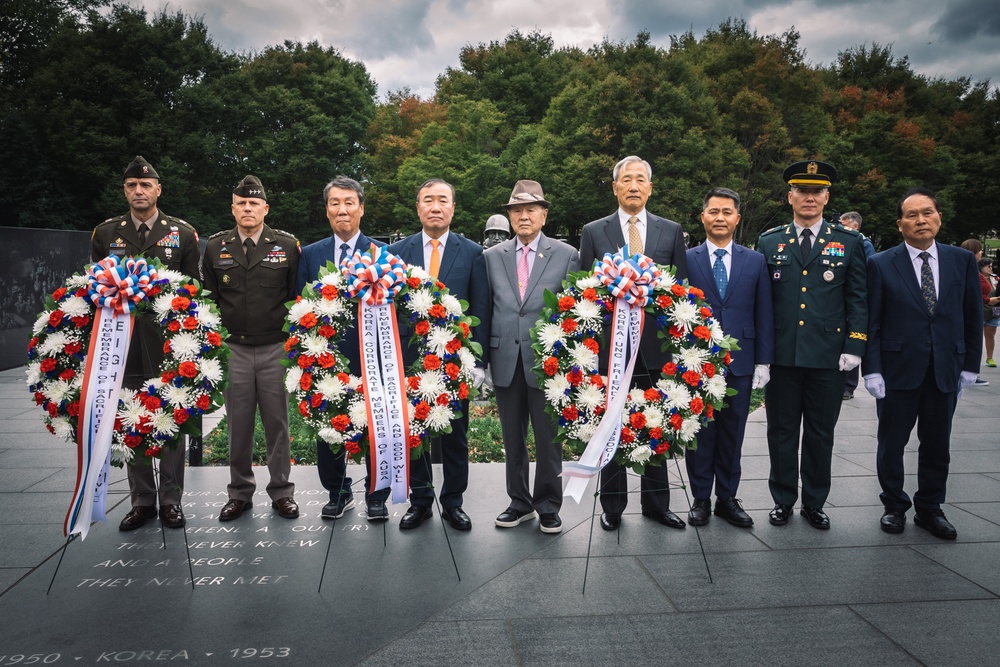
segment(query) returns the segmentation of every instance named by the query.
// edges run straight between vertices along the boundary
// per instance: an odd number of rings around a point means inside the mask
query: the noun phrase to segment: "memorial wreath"
[[[68,441],[78,441],[81,414],[86,410],[80,401],[86,374],[94,369],[89,357],[104,354],[91,344],[98,309],[107,309],[119,315],[152,315],[162,328],[164,357],[159,375],[146,380],[141,391],[123,391],[115,410],[110,461],[119,467],[137,457],[159,458],[163,447],[174,442],[180,433],[199,434],[197,417],[221,407],[226,379],[225,365],[229,355],[225,332],[215,304],[206,298],[199,284],[183,274],[162,267],[157,259],[109,257],[88,267],[85,273],[72,275],[46,299],[45,309],[36,320],[28,347],[27,384],[37,403],[45,411],[44,420],[49,431]],[[118,371],[124,371],[123,358]]]
[[[536,358],[535,371],[550,413],[558,420],[558,439],[580,456],[580,464],[566,464],[564,476],[589,478],[611,459],[641,474],[646,465],[662,465],[664,460],[696,445],[696,435],[722,405],[727,390],[726,379],[731,350],[738,349],[735,339],[724,335],[700,289],[675,281],[673,268],[655,265],[648,257],[621,253],[605,255],[592,272],[574,272],[567,277],[559,294],[545,293],[546,306],[531,333]],[[644,318],[653,317],[671,361],[663,365],[652,389],[628,389]],[[601,343],[611,329],[609,372],[606,376],[598,372]]]

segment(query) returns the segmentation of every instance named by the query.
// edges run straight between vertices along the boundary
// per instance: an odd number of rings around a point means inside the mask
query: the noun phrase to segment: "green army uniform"
[[[255,414],[259,406],[267,444],[267,463],[270,475],[267,492],[273,501],[294,496],[294,485],[290,480],[290,446],[288,430],[288,403],[284,384],[283,347],[287,334],[283,329],[288,310],[285,304],[294,299],[300,251],[299,244],[294,235],[271,228],[264,224],[258,242],[248,260],[237,228],[215,234],[208,239],[202,265],[205,286],[219,306],[222,322],[230,334],[229,384],[224,394],[229,428],[231,482],[228,486],[229,501],[240,501],[250,508],[256,487],[252,466]]]
[[[770,489],[775,503],[793,507],[797,498],[799,469],[798,458],[800,422],[802,426],[802,505],[822,509],[829,493],[834,432],[842,403],[844,375],[838,366],[841,354],[864,356],[867,336],[867,290],[866,263],[862,239],[858,232],[820,221],[809,256],[803,262],[795,225],[791,223],[769,230],[760,236],[756,248],[764,255],[772,281],[775,328],[775,358],[766,392],[767,435],[771,462]]]

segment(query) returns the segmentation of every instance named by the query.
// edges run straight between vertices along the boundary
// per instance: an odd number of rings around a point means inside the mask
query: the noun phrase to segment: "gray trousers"
[[[523,374],[519,360],[510,387],[495,387],[498,411],[501,424],[506,458],[506,482],[511,508],[524,512],[534,509],[540,513],[559,513],[563,498],[562,482],[560,477],[562,466],[562,445],[554,442],[556,431],[553,419],[545,410],[546,400],[542,390],[528,386]],[[536,462],[533,494],[529,489],[529,459],[526,441],[529,418],[535,436]]]
[[[158,489],[155,482],[153,467],[149,462],[138,462],[127,465],[127,473],[131,494],[132,507],[148,506],[156,507],[158,494],[160,506],[181,504],[183,490],[185,463],[185,448],[182,435],[181,440],[174,449],[164,445],[158,465],[160,478]]]
[[[283,343],[253,346],[230,343],[229,383],[224,395],[229,434],[231,482],[228,486],[228,498],[251,502],[256,486],[252,467],[255,415],[259,406],[266,442],[267,466],[271,477],[266,489],[271,500],[294,496],[294,484],[290,482],[290,446],[288,424],[288,401],[283,379],[285,369],[280,362],[284,355]]]

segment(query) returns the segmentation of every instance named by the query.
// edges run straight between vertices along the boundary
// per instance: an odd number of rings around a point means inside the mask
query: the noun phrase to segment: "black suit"
[[[346,450],[342,448],[338,453],[334,453],[326,441],[317,436],[317,470],[321,483],[330,494],[332,501],[336,501],[342,496],[351,496],[353,479],[346,477]],[[326,266],[328,261],[338,265],[342,251],[340,247],[343,242],[335,234],[302,249],[296,280],[296,295],[300,295],[306,284],[317,280],[320,269]],[[341,333],[337,347],[348,361],[351,375],[361,376],[360,346],[357,327],[353,325]],[[366,252],[373,244],[378,247],[387,245],[360,233],[355,246],[348,251],[351,257],[355,251]],[[373,493],[371,489],[372,480],[369,474],[366,478],[366,504],[374,500],[385,502],[390,492],[389,487]],[[366,469],[371,470],[370,457],[366,457]]]
[[[885,381],[885,398],[877,401],[878,424],[877,471],[882,491],[880,498],[887,510],[905,511],[913,505],[919,511],[938,510],[944,501],[950,457],[950,435],[961,371],[978,372],[981,358],[983,319],[981,290],[975,255],[963,249],[937,244],[939,270],[936,307],[932,315],[925,303],[913,263],[904,243],[868,259],[869,326],[867,351],[863,366],[864,375],[880,373]],[[911,500],[904,490],[903,452],[914,425],[918,420],[918,489]]]
[[[647,213],[644,254],[658,264],[675,266],[675,278],[681,282],[688,277],[686,254],[682,228],[678,223]],[[589,271],[606,253],[615,253],[624,246],[625,240],[618,211],[609,216],[590,222],[583,227],[580,244],[580,267]],[[652,318],[647,318],[644,325],[639,352],[633,375],[632,387],[649,388],[658,380],[663,365],[669,361],[669,354],[661,351],[662,341],[658,338],[656,323]],[[602,469],[600,479],[600,497],[604,513],[620,515],[627,506],[627,474],[613,460]],[[669,483],[667,466],[648,466],[641,480],[641,505],[644,511],[661,512],[669,508]],[[607,352],[604,348],[601,357],[601,370],[606,372]]]

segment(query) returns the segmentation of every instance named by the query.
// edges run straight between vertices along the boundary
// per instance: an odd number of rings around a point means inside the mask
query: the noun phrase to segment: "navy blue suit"
[[[337,501],[340,496],[350,496],[353,480],[346,476],[346,452],[343,448],[336,455],[324,440],[317,438],[317,469],[321,483],[331,494],[331,500]],[[306,284],[317,280],[320,269],[330,262],[337,264],[340,258],[342,240],[334,235],[302,248],[296,280],[296,296],[301,293]],[[357,326],[352,326],[343,332],[337,344],[340,351],[348,360],[351,375],[361,376],[360,346]],[[369,474],[366,478],[366,503],[372,500],[385,501],[390,492],[388,488],[372,493],[370,488],[371,478]],[[365,252],[372,244],[383,247],[385,243],[374,240],[361,233],[354,249]],[[370,459],[366,456],[366,466],[370,470]]]
[[[740,350],[732,352],[726,386],[737,391],[735,395],[726,397],[723,408],[715,413],[715,419],[699,432],[697,437],[698,449],[686,453],[686,464],[694,498],[706,500],[710,498],[714,482],[716,497],[721,500],[736,497],[741,475],[741,452],[750,403],[754,367],[758,364],[771,364],[774,354],[773,308],[770,279],[763,256],[743,246],[733,244],[728,284],[724,298],[720,296],[712,268],[715,258],[709,255],[707,246],[703,244],[687,251],[687,265],[690,284],[701,289],[724,333],[739,339]]]
[[[975,256],[964,249],[938,244],[939,282],[936,308],[932,316],[924,300],[913,263],[904,243],[876,255],[868,261],[869,324],[868,345],[863,365],[864,375],[881,373],[885,382],[885,398],[877,401],[878,424],[877,470],[882,492],[879,496],[887,510],[905,511],[914,505],[918,511],[938,510],[944,501],[950,457],[950,435],[961,371],[978,372],[981,358],[983,321],[982,296]],[[904,490],[903,450],[918,419],[918,487],[912,502]]]
[[[451,231],[448,236],[441,258],[438,280],[447,286],[451,294],[469,303],[466,314],[479,318],[480,324],[472,329],[472,339],[483,347],[483,357],[480,366],[485,368],[490,326],[490,294],[483,249],[480,245]],[[441,435],[440,443],[444,480],[439,497],[443,508],[447,510],[462,506],[464,492],[468,485],[468,446],[467,437],[469,404],[466,400],[462,406],[462,416],[451,423],[451,432]],[[421,458],[411,461],[410,471],[411,501],[412,506],[429,507],[433,502],[434,495],[430,454],[426,451]],[[424,267],[423,234],[418,232],[389,246],[388,250],[408,264]],[[403,355],[407,369],[417,360],[417,349],[407,346]]]

